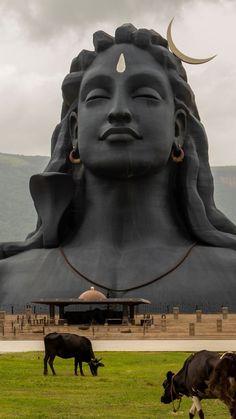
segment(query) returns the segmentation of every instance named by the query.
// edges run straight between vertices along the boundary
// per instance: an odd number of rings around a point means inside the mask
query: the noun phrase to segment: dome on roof
[[[106,299],[106,296],[101,292],[97,290],[96,291],[94,287],[90,287],[90,289],[82,293],[79,297],[80,300],[91,301],[95,301],[102,300]]]

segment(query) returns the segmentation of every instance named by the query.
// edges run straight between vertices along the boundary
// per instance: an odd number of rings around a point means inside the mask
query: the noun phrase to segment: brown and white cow
[[[193,418],[197,412],[200,419],[204,419],[204,413],[201,404],[201,399],[220,399],[225,403],[229,410],[231,415],[231,419],[236,419],[236,355],[232,353],[226,353],[221,356],[217,353],[212,351],[202,350],[188,357],[185,361],[183,366],[179,372],[175,374],[170,371],[167,374],[166,379],[163,383],[164,393],[160,401],[167,404],[179,399],[183,396],[191,397],[193,402],[189,412],[189,419]]]

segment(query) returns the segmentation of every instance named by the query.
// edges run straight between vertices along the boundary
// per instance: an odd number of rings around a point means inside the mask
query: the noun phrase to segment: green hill
[[[32,174],[39,173],[43,171],[49,159],[48,157],[36,156],[28,156],[5,154],[0,153],[0,242],[4,241],[23,240],[29,232],[33,231],[35,228],[37,217],[35,209],[29,191],[29,180]]]
[[[29,156],[5,154],[0,153],[0,241],[23,240],[29,232],[33,231],[35,227],[37,217],[29,191],[29,180],[32,174],[39,173],[46,167],[49,157],[37,156]],[[216,167],[212,168],[215,184],[215,200],[218,207],[221,210],[236,224],[236,166],[230,166],[228,167]]]

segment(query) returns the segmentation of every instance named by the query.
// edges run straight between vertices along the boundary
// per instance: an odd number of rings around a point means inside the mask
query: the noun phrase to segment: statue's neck
[[[79,221],[78,231],[73,241],[81,243],[85,243],[98,241],[104,244],[111,245],[118,249],[127,249],[142,245],[145,246],[155,246],[159,244],[165,247],[169,245],[174,246],[182,242],[185,244],[189,239],[188,235],[185,231],[184,227],[179,225],[177,207],[173,206],[171,199],[171,193],[169,183],[169,169],[167,165],[163,170],[151,176],[121,180],[104,178],[95,176],[89,171],[85,170],[85,199],[84,212],[81,223]]]

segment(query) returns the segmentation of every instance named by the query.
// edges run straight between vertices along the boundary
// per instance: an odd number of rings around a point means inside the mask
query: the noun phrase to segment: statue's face
[[[154,173],[166,164],[170,155],[174,136],[175,124],[173,96],[167,75],[162,68],[147,51],[138,48],[132,45],[124,44],[118,44],[99,54],[86,72],[82,81],[79,98],[78,111],[78,136],[80,156],[84,165],[98,175],[109,176],[124,178]],[[121,72],[117,72],[117,65],[121,53],[124,53],[126,68]]]

